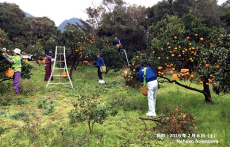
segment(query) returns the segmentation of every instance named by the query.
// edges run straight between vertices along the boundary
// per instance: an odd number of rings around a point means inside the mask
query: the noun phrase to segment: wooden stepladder
[[[121,49],[122,53],[122,55],[125,54],[126,59],[128,67],[129,65],[127,56],[126,49]]]
[[[53,67],[51,74],[51,76],[50,76],[46,87],[47,89],[49,85],[49,84],[53,84],[53,86],[49,87],[50,89],[51,88],[57,85],[63,85],[68,87],[70,86],[66,86],[70,84],[73,89],[75,90],[72,84],[72,82],[69,76],[69,75],[66,62],[65,47],[66,46],[56,46],[55,53],[55,57]],[[69,82],[70,83],[65,83],[61,82],[62,73],[60,72],[63,70],[65,70],[67,73],[66,77],[68,78]],[[52,76],[57,77],[59,77],[59,83],[51,83],[51,78]],[[53,75],[55,70],[58,70],[59,68],[60,75]],[[54,65],[56,65],[57,62],[57,66],[59,63],[59,67],[58,68]],[[64,63],[64,68],[62,68],[62,63]]]

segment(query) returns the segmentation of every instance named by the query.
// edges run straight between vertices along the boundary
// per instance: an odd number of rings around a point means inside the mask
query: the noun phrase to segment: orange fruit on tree
[[[217,83],[213,83],[213,85],[217,85]]]
[[[206,83],[206,85],[209,85],[209,83]]]
[[[198,34],[195,34],[195,36],[198,36]]]
[[[187,49],[184,50],[187,51]]]
[[[200,38],[200,41],[203,41],[203,38]]]
[[[177,36],[174,36],[174,39],[177,39]]]
[[[212,73],[211,75],[210,73],[210,77],[213,77]]]
[[[200,84],[203,84],[203,81],[200,81]]]
[[[129,88],[129,86],[126,86],[126,88]]]
[[[176,50],[177,48],[178,47],[173,48]]]
[[[135,72],[135,69],[132,71]]]
[[[163,67],[158,67],[159,70],[163,69]]]
[[[187,35],[187,39],[190,39],[189,35],[188,37]]]
[[[192,60],[192,58],[189,59]]]
[[[172,71],[176,70],[174,69],[176,68],[172,68]]]
[[[134,65],[134,64],[135,63],[131,64]]]
[[[193,44],[189,43],[190,46]]]
[[[166,59],[169,59],[169,57],[166,57]]]
[[[181,46],[177,47],[180,48],[181,48]]]
[[[159,61],[161,58],[162,57],[158,57]]]
[[[194,60],[191,60],[191,62],[194,62]]]
[[[133,77],[130,78],[133,79]]]
[[[209,64],[204,65],[207,67],[209,67]]]
[[[163,71],[162,73],[161,71],[161,75],[164,75]]]
[[[142,54],[139,55],[142,56]]]
[[[158,74],[161,74],[160,70],[159,72],[158,70]]]
[[[220,65],[216,65],[216,68],[219,69],[220,69]]]
[[[167,63],[164,64],[167,65]]]
[[[183,118],[186,118],[185,114],[184,116],[183,114]]]
[[[169,45],[169,43],[166,44]]]
[[[163,48],[160,49],[163,51]]]
[[[173,54],[170,56],[174,57],[176,55]]]
[[[138,58],[139,58],[139,56],[135,57]]]
[[[168,46],[169,50],[171,47],[172,46]]]
[[[173,66],[173,64],[170,64],[170,66]]]
[[[223,34],[219,35],[222,36],[223,36]]]
[[[153,55],[155,52],[156,51],[153,51]]]
[[[180,57],[181,57],[181,54],[177,55]]]

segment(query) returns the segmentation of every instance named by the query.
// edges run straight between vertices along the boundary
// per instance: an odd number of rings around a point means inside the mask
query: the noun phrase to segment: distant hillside
[[[35,17],[30,14],[26,12],[24,12],[26,15],[26,17]]]
[[[82,24],[79,20],[78,18],[71,18],[71,19],[63,21],[58,27],[58,29],[60,29],[62,31],[66,30],[64,28],[67,24],[68,21],[70,24],[76,24],[76,22],[80,24],[81,26]]]

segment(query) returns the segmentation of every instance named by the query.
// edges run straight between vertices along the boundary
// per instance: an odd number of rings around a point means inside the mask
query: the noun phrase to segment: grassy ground
[[[144,123],[138,117],[144,117],[148,109],[147,98],[141,94],[139,89],[130,88],[126,88],[121,72],[115,73],[111,71],[106,75],[102,74],[108,85],[102,86],[98,84],[97,69],[91,66],[80,66],[73,74],[73,83],[75,91],[70,88],[59,85],[49,89],[45,89],[47,82],[44,82],[45,69],[42,63],[40,68],[33,61],[31,64],[35,67],[32,69],[33,77],[29,80],[20,80],[23,85],[23,93],[15,97],[12,86],[7,93],[1,96],[1,101],[8,100],[6,103],[12,103],[8,106],[3,106],[4,102],[0,107],[0,146],[92,146],[230,146],[230,109],[229,104],[230,102],[229,95],[219,96],[212,93],[212,98],[216,105],[211,105],[204,102],[204,97],[203,95],[166,82],[160,83],[161,87],[158,91],[157,98],[156,112],[158,116],[162,110],[169,107],[174,107],[187,100],[187,105],[181,110],[191,113],[196,117],[197,127],[197,131],[193,132],[195,134],[205,134],[206,138],[172,138],[168,137],[162,138],[157,137],[158,133],[154,132],[152,128],[156,126],[154,122],[146,121],[146,125],[150,129],[146,130]],[[89,135],[89,130],[86,122],[70,124],[68,114],[73,108],[72,102],[76,101],[76,96],[81,91],[87,94],[98,92],[100,94],[98,99],[107,104],[117,102],[114,106],[118,111],[117,115],[108,117],[102,125],[98,124],[94,124],[93,135]],[[47,100],[47,106],[52,100],[54,103],[54,110],[48,115],[44,114],[46,110],[38,108],[38,101]],[[177,140],[218,140],[219,143],[182,143]],[[197,83],[192,83],[192,86],[202,89],[202,86]],[[209,138],[208,135],[215,135],[215,138]],[[54,82],[58,82],[59,78],[55,77]],[[68,82],[67,79],[62,78],[61,81]]]

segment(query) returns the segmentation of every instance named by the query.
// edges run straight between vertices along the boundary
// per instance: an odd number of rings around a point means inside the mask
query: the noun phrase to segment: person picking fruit
[[[156,100],[158,84],[157,80],[156,71],[153,70],[150,66],[144,67],[143,67],[139,65],[135,66],[135,71],[139,73],[138,74],[139,82],[143,83],[144,77],[143,79],[144,72],[144,68],[146,69],[146,73],[145,78],[148,88],[147,94],[148,98],[148,102],[149,110],[147,114],[146,112],[146,116],[152,116],[150,117],[156,116],[155,108],[156,104]]]
[[[49,53],[46,57],[45,64],[45,71],[46,69],[45,77],[44,81],[48,81],[50,77],[52,72],[51,68],[52,60],[51,62],[52,57],[52,53],[53,55],[52,51],[49,51]],[[53,79],[53,77],[51,77],[51,82]]]
[[[19,87],[21,75],[21,70],[22,66],[21,63],[22,57],[20,56],[21,50],[17,48],[15,48],[14,52],[14,56],[9,56],[6,52],[3,57],[11,64],[12,64],[12,67],[14,71],[14,88],[17,95],[19,92]]]
[[[97,60],[94,62],[97,68],[98,68],[98,72],[97,70],[99,79],[98,83],[103,84],[106,82],[103,80],[102,74],[100,70],[100,66],[105,66],[105,64],[103,58],[100,57],[100,54],[97,55]]]

